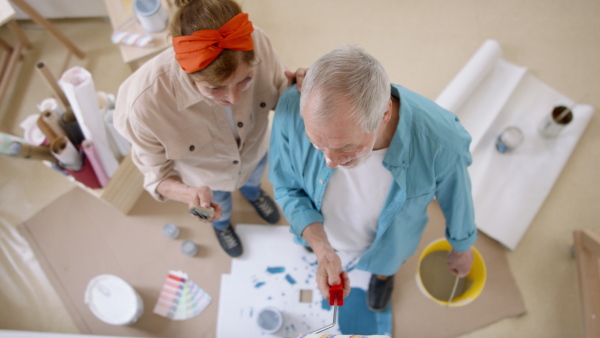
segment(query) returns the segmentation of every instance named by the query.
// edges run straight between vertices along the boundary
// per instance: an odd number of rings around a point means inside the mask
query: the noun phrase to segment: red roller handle
[[[337,305],[339,306],[343,306],[344,304],[344,299],[343,295],[344,291],[344,279],[341,273],[340,275],[340,284],[331,286],[329,290],[329,295],[330,297],[329,302],[330,306],[331,306],[335,305],[335,301],[337,298]]]

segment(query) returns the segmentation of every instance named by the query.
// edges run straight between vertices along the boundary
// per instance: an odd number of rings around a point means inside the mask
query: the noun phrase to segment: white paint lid
[[[126,325],[134,323],[140,317],[143,312],[143,301],[137,292],[126,282],[122,279],[116,276],[108,274],[104,274],[95,277],[89,282],[86,289],[84,302],[88,305],[93,314],[99,319],[106,323],[113,325]]]

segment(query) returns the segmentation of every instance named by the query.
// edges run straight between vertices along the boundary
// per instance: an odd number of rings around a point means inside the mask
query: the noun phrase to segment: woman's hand
[[[306,68],[299,68],[294,74],[290,71],[285,70],[285,76],[287,77],[288,81],[288,86],[290,86],[294,84],[297,84],[297,88],[298,92],[301,92],[301,89],[304,77],[305,77],[307,70]]]

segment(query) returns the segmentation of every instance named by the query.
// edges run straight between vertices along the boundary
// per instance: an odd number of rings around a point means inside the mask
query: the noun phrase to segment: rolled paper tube
[[[38,114],[33,114],[24,119],[19,125],[24,131],[24,138],[27,143],[38,146],[41,145],[45,145],[49,143],[47,137],[42,132],[38,126],[36,121],[40,118]]]
[[[64,116],[65,118],[66,112],[62,117],[60,121],[60,123],[66,131],[69,139],[74,145],[81,145],[81,144],[84,139],[84,137],[80,127],[77,121],[76,120],[71,122],[65,121]]]
[[[72,143],[64,136],[60,136],[53,140],[50,146],[51,153],[58,159],[63,168],[75,171],[77,171],[81,169],[83,165],[82,155]]]
[[[106,186],[109,180],[108,176],[104,170],[104,168],[101,163],[95,147],[93,142],[89,140],[84,140],[82,143],[82,147],[86,156],[90,163],[97,177],[99,182],[102,187]]]
[[[36,122],[38,127],[46,137],[49,143],[50,143],[59,136],[56,133],[46,122],[43,118],[43,114],[40,114]]]
[[[66,169],[65,171],[75,178],[75,179],[83,184],[89,188],[93,189],[97,189],[102,187],[92,167],[90,162],[87,157],[83,156],[82,161],[82,167],[77,171]]]
[[[38,110],[41,112],[47,111],[51,111],[55,113],[57,116],[61,117],[64,113],[64,111],[55,98],[45,98],[41,103],[37,105]]]
[[[116,171],[119,166],[119,163],[110,149],[107,132],[104,124],[99,106],[93,79],[91,73],[82,67],[73,67],[64,72],[59,81],[59,85],[63,90],[70,104],[83,133],[85,139],[93,141],[94,147],[99,161],[108,177],[111,177]],[[103,183],[101,177],[99,177],[101,184]]]
[[[146,34],[133,33],[121,31],[114,31],[111,37],[111,41],[115,44],[148,48],[154,47],[155,43],[152,35]]]
[[[9,155],[20,158],[29,159],[44,160],[49,161],[54,163],[57,162],[56,158],[52,155],[49,148],[40,146],[34,146],[29,144],[18,142],[11,142],[9,149]]]
[[[6,154],[10,154],[9,149],[11,142],[13,142],[28,143],[23,138],[13,135],[5,133],[0,133],[0,153]]]
[[[57,136],[57,137],[62,136],[67,136],[67,133],[63,126],[61,125],[60,121],[60,117],[54,112],[50,110],[46,110],[41,113],[42,120],[43,119],[47,126],[49,126],[54,132]]]

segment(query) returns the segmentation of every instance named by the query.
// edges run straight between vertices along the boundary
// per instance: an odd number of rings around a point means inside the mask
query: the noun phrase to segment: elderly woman
[[[116,128],[132,143],[132,159],[144,176],[144,187],[156,199],[162,201],[169,199],[186,203],[189,208],[196,207],[212,208],[215,212],[205,222],[211,222],[220,244],[228,255],[236,257],[242,254],[242,245],[230,222],[232,205],[231,192],[238,189],[266,222],[275,223],[281,218],[275,203],[259,186],[267,161],[268,139],[268,114],[275,106],[282,91],[296,79],[301,80],[304,70],[300,69],[294,74],[285,70],[284,64],[263,31],[253,25],[234,0],[178,0],[178,13],[171,24],[172,46],[146,63],[123,83],[119,89],[114,120]]]

